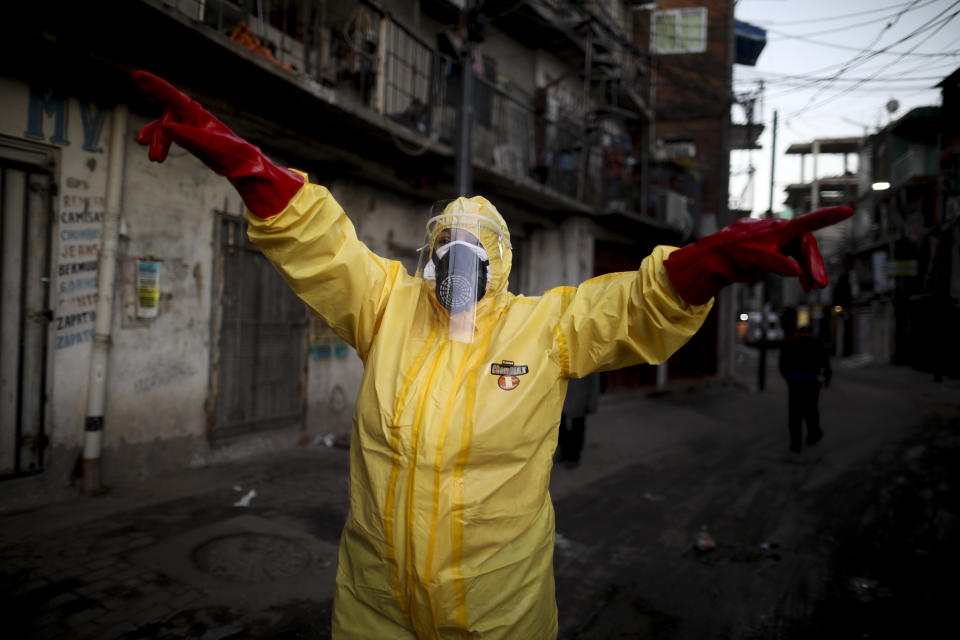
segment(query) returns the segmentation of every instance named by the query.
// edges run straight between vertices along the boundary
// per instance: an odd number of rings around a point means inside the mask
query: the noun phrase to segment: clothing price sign
[[[888,260],[886,263],[886,275],[893,277],[909,277],[918,275],[918,264],[917,260]]]
[[[159,276],[160,262],[149,260],[138,260],[137,277],[138,309],[137,316],[143,318],[152,318],[157,316],[159,297]]]

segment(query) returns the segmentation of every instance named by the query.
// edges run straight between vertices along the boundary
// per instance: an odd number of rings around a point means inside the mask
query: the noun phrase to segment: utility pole
[[[809,212],[816,211],[819,207],[819,190],[818,167],[818,163],[821,145],[820,140],[815,139],[812,144],[812,153],[813,157],[812,172],[813,171],[810,195],[811,202]]]
[[[472,152],[474,117],[474,104],[473,97],[474,89],[473,64],[477,49],[476,44],[484,39],[484,25],[482,16],[476,6],[476,0],[466,0],[463,12],[461,14],[461,33],[463,44],[460,57],[461,67],[461,104],[458,116],[458,131],[455,161],[455,184],[458,196],[470,196],[473,189]]]
[[[577,199],[583,201],[586,194],[586,184],[589,167],[589,147],[591,131],[590,116],[590,102],[593,44],[592,38],[588,37],[585,44],[583,91],[583,115],[584,125],[577,184]]]
[[[765,273],[763,283],[763,295],[761,311],[761,338],[757,377],[757,386],[760,391],[765,390],[767,345],[768,337],[767,316],[769,312],[770,284],[771,276]],[[776,150],[776,140],[778,121],[778,113],[774,109],[771,151],[771,167],[769,203],[765,218],[773,218],[773,205],[774,177]]]
[[[768,339],[767,324],[767,319],[769,311],[769,288],[770,274],[764,273],[763,286],[762,285],[763,297],[761,308],[761,337],[759,351],[757,382],[758,390],[762,392],[765,388],[766,370],[767,344]]]
[[[778,122],[778,111],[774,109],[773,120],[772,139],[771,150],[770,190],[768,210],[772,215],[773,209],[773,205],[775,181],[774,179],[775,173],[776,146]]]

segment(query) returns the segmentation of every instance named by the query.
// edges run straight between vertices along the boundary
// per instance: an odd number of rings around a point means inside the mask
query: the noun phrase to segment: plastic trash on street
[[[248,507],[253,499],[257,495],[255,490],[251,489],[250,491],[233,504],[233,506],[238,507]]]
[[[695,547],[701,551],[708,551],[714,549],[716,545],[714,540],[707,529],[706,525],[702,525],[698,533]]]

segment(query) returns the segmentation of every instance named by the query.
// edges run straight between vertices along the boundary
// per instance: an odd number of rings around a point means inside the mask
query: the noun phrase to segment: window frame
[[[690,54],[705,53],[707,46],[707,35],[708,17],[706,7],[688,7],[684,8],[668,9],[654,11],[651,20],[650,50],[657,55],[684,54]],[[691,46],[684,46],[684,40],[682,36],[683,17],[689,15],[695,15],[699,17],[701,26],[699,43]],[[674,23],[673,43],[679,46],[660,48],[658,25],[662,18],[673,17]]]

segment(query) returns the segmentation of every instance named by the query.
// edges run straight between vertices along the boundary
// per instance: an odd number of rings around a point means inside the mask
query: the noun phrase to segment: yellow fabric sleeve
[[[338,335],[356,349],[364,360],[376,333],[390,293],[400,278],[408,277],[401,264],[376,255],[357,238],[355,228],[340,206],[325,187],[306,182],[282,212],[267,219],[261,219],[247,211],[248,235],[280,272],[297,295],[332,327]]]
[[[636,272],[611,273],[587,280],[577,287],[554,332],[552,356],[561,366],[563,376],[579,378],[595,371],[611,370],[641,363],[659,364],[668,358],[699,330],[713,305],[713,300],[703,305],[689,305],[675,292],[662,263],[675,248],[658,246],[641,264]],[[559,289],[547,294],[563,295]]]

